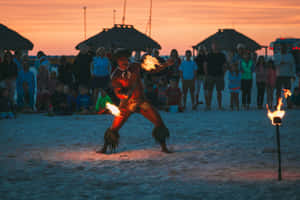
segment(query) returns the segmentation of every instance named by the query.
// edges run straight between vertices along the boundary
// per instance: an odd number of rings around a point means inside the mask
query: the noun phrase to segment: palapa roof
[[[115,24],[113,28],[109,29],[103,29],[103,31],[78,44],[75,49],[79,49],[81,45],[86,45],[90,47],[90,48],[94,50],[102,46],[106,48],[125,48],[131,50],[137,50],[144,51],[148,48],[154,48],[161,49],[161,46],[155,41],[153,39],[142,33],[136,29],[131,25],[123,25]]]
[[[32,50],[33,48],[33,43],[19,34],[15,31],[10,29],[4,25],[2,24],[0,24],[0,49],[9,50]]]
[[[212,43],[212,42],[216,42],[220,50],[226,50],[235,51],[238,44],[241,43],[245,45],[248,50],[255,51],[261,49],[261,45],[260,45],[256,42],[243,34],[238,32],[233,29],[219,29],[218,32],[210,36],[206,39],[194,46],[192,47],[197,50],[200,45],[204,45],[206,48],[210,48]]]

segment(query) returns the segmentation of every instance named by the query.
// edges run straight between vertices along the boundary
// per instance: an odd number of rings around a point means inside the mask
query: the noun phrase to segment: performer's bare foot
[[[164,143],[162,144],[161,145],[161,151],[165,153],[174,153],[168,149],[165,143]]]

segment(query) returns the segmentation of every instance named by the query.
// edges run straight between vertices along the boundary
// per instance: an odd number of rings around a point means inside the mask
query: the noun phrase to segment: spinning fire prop
[[[279,127],[282,123],[282,120],[285,114],[285,110],[281,110],[282,105],[283,105],[282,101],[282,97],[279,97],[277,106],[275,111],[273,112],[271,112],[268,106],[269,105],[266,105],[268,112],[268,116],[272,123],[272,125],[276,126],[276,132],[277,144],[278,162],[278,179],[279,181],[282,180],[281,169],[281,159],[280,140],[280,136]],[[291,91],[287,89],[283,89],[284,93],[284,97],[287,99],[290,95],[291,97]]]
[[[118,107],[110,103],[106,103],[106,108],[115,116],[119,116],[120,115],[120,111]]]
[[[157,71],[164,70],[162,69],[170,66],[174,64],[174,61],[172,59],[166,60],[168,61],[162,64],[157,60],[158,59],[149,55],[146,55],[146,56],[142,64],[141,65],[142,68],[147,71],[155,71],[153,70]]]
[[[159,66],[160,64],[160,63],[156,58],[149,55],[146,55],[146,56],[143,63],[141,65],[142,68],[147,71],[155,70],[156,69],[156,65]]]

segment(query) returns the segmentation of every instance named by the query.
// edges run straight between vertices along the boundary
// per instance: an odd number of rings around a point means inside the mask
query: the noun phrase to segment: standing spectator
[[[37,54],[37,58],[35,62],[35,67],[38,72],[40,70],[38,69],[42,66],[44,66],[47,71],[49,72],[51,70],[50,67],[51,66],[49,61],[46,55],[43,51],[39,51]]]
[[[192,102],[192,107],[194,111],[196,108],[194,93],[195,91],[195,82],[197,70],[197,66],[195,62],[191,60],[191,58],[192,54],[190,50],[187,50],[185,54],[185,59],[181,64],[179,68],[182,82],[183,94],[184,102],[183,109],[187,108],[186,107],[186,103],[188,91],[190,91],[191,100]]]
[[[264,96],[265,92],[266,84],[267,73],[266,64],[263,56],[259,56],[258,61],[255,68],[256,76],[257,94],[257,103],[258,109],[262,109],[263,107]]]
[[[203,102],[201,100],[199,103],[199,98],[201,86],[201,83],[204,87],[205,77],[204,68],[204,64],[206,60],[206,57],[207,55],[205,46],[199,46],[198,50],[198,54],[196,58],[195,57],[195,61],[196,63],[198,68],[197,71],[196,89],[196,103],[199,104],[203,104]],[[205,98],[206,100],[206,95]]]
[[[177,106],[179,112],[180,111],[182,110],[181,106],[182,94],[180,88],[178,86],[178,81],[175,79],[171,79],[170,81],[170,85],[167,90],[166,92],[167,100],[167,104],[169,107],[172,106]]]
[[[84,85],[87,87],[89,86],[90,74],[90,64],[92,60],[92,56],[90,55],[88,50],[88,46],[84,45],[83,44],[80,48],[80,52],[76,57],[74,61],[74,67],[76,78],[77,84],[80,85]]]
[[[66,56],[61,56],[60,61],[60,65],[58,67],[58,80],[66,85],[71,88],[74,88],[75,80],[75,76],[73,72],[72,66],[67,60]]]
[[[273,106],[273,100],[274,90],[276,83],[276,69],[273,61],[271,60],[269,60],[267,64],[267,79],[266,83],[267,91],[267,103],[270,108],[274,107]]]
[[[276,82],[276,93],[277,99],[280,97],[282,88],[287,89],[291,89],[291,79],[295,77],[296,73],[296,68],[294,59],[292,54],[287,52],[287,45],[285,44],[281,44],[281,52],[280,56],[276,56],[274,57],[274,61],[276,68],[276,73],[277,77]]]
[[[91,65],[91,72],[92,78],[91,87],[93,90],[93,98],[96,105],[97,98],[99,93],[99,89],[101,88],[103,89],[107,89],[109,85],[110,81],[111,65],[109,60],[105,55],[105,48],[103,47],[99,47],[96,52],[96,56],[94,57],[92,62]]]
[[[17,104],[18,106],[22,106],[23,102],[23,79],[22,79],[24,76],[24,70],[22,62],[23,62],[21,58],[22,56],[22,55],[21,51],[15,51],[14,57],[13,60],[14,62],[17,66],[18,73],[16,81],[17,97]]]
[[[48,81],[48,88],[50,96],[55,92],[57,83],[58,83],[57,76],[55,71],[52,71],[50,74],[50,79]],[[62,83],[63,85],[63,82]]]
[[[210,110],[211,108],[212,96],[214,87],[216,86],[218,105],[219,109],[222,110],[222,92],[224,89],[224,75],[225,71],[226,59],[225,55],[223,53],[219,52],[219,50],[216,43],[212,43],[212,52],[207,55],[207,59],[205,63],[204,64],[204,72],[206,76],[205,85],[205,91],[207,92],[206,96],[207,96],[206,106],[206,110]]]
[[[13,58],[12,54],[8,51],[4,53],[3,61],[0,65],[1,72],[0,77],[0,82],[2,81],[5,86],[8,90],[10,100],[13,102],[14,102],[14,98],[16,86],[16,80],[18,73],[18,69],[16,63],[13,62]]]
[[[167,76],[168,70],[167,66],[165,69],[161,70],[157,73],[151,74],[151,77],[158,81],[161,77],[162,77],[166,78]],[[164,58],[161,57],[158,49],[153,49],[152,52],[152,56],[158,60],[160,64],[162,64],[166,62]]]
[[[23,80],[23,84],[22,82],[23,88],[23,103],[28,104],[31,110],[32,112],[34,108],[34,103],[35,85],[35,79],[34,74],[30,71],[29,70],[29,66],[30,68],[28,61],[25,60],[23,63],[24,68],[24,72],[22,80]]]
[[[229,73],[228,80],[229,78],[229,83],[228,87],[230,91],[230,106],[232,110],[236,107],[238,111],[239,109],[239,96],[241,85],[241,74],[239,71],[238,65],[237,63],[233,63]]]
[[[175,79],[176,79],[178,82],[180,78],[180,74],[179,67],[181,63],[181,59],[179,58],[178,51],[176,49],[172,49],[170,54],[170,58],[169,58],[168,62],[173,62],[174,64],[170,66],[169,67],[168,74],[167,76],[168,80]]]
[[[251,102],[251,98],[252,80],[252,74],[254,70],[254,62],[250,59],[250,55],[249,52],[245,52],[240,62],[240,68],[242,75],[241,89],[242,91],[242,100],[243,108],[249,110]]]
[[[244,53],[246,50],[245,45],[241,43],[239,43],[236,48],[237,50],[235,54],[234,54],[231,62],[234,63],[238,63],[238,65],[243,57]]]
[[[41,66],[39,69],[39,72],[37,76],[37,95],[36,106],[38,111],[47,111],[50,103],[50,95],[48,87],[49,77],[48,71],[45,66]]]

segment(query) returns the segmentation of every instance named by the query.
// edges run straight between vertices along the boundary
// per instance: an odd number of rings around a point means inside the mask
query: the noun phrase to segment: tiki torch
[[[281,181],[282,179],[281,161],[281,157],[280,138],[280,134],[279,127],[281,126],[283,117],[284,117],[285,113],[285,111],[280,109],[283,104],[282,102],[282,98],[281,96],[278,100],[277,109],[273,112],[271,112],[267,104],[268,116],[272,123],[272,125],[276,126],[276,135],[277,145],[278,163],[278,180]],[[291,94],[290,90],[284,89],[284,97],[287,98],[289,97],[287,96],[291,96]]]

